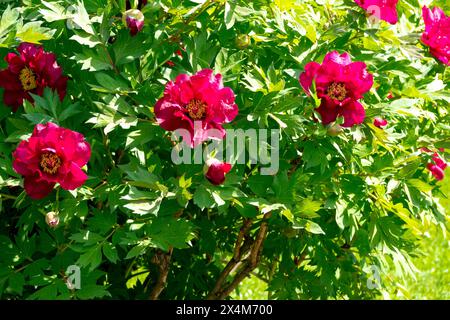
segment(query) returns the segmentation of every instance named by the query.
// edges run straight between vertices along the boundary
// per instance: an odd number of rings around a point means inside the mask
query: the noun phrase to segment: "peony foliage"
[[[390,297],[384,286],[392,274],[405,278],[419,272],[412,262],[418,241],[434,226],[447,230],[449,205],[450,111],[450,6],[446,0],[356,0],[189,0],[126,1],[122,0],[30,1],[0,3],[0,299],[228,299],[249,276],[266,282],[268,299],[358,299]],[[234,134],[241,138],[242,153],[224,158],[217,145],[231,141]],[[183,159],[173,157],[182,151]]]

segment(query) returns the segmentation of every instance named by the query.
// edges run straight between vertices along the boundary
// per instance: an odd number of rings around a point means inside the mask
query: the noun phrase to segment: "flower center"
[[[44,172],[53,175],[57,172],[61,165],[61,159],[54,153],[50,152],[46,152],[41,155],[40,166]]]
[[[32,70],[27,67],[26,67],[20,71],[19,79],[20,79],[23,89],[26,91],[32,90],[36,88],[37,87],[36,80],[35,76]]]
[[[334,82],[328,87],[327,91],[327,95],[332,99],[335,99],[339,101],[343,101],[346,97],[347,92],[344,84],[342,83],[338,83]]]
[[[194,120],[198,120],[202,119],[205,115],[207,106],[206,103],[205,103],[198,99],[192,99],[185,107],[186,109],[189,113],[190,118]]]

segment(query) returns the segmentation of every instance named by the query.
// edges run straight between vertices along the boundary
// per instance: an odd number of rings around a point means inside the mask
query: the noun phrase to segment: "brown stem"
[[[224,270],[221,274],[216,284],[216,285],[207,297],[208,300],[217,299],[221,300],[226,298],[257,266],[260,260],[264,241],[267,235],[268,229],[268,224],[267,220],[271,217],[271,213],[266,213],[264,217],[258,232],[256,238],[252,243],[250,247],[250,254],[242,260],[242,249],[245,247],[246,243],[241,244],[246,232],[250,229],[251,225],[247,226],[248,221],[244,222],[244,225],[239,232],[233,258],[228,263]],[[241,265],[240,271],[235,276],[231,283],[223,288],[223,284],[227,276]],[[238,260],[235,260],[237,256]]]
[[[208,299],[216,294],[221,289],[223,284],[227,277],[235,268],[240,261],[242,252],[241,250],[242,242],[245,236],[249,231],[252,225],[252,219],[245,219],[243,225],[239,232],[234,249],[234,253],[233,258],[229,261],[220,275],[213,289],[208,296]]]
[[[240,230],[235,246],[233,258],[238,261],[239,259],[240,261],[241,253],[241,246],[245,236],[249,231],[252,225],[252,220],[250,219],[245,219],[243,225]]]
[[[165,287],[169,270],[171,258],[173,250],[174,249],[170,248],[169,249],[168,253],[160,252],[156,253],[152,261],[154,264],[158,265],[159,271],[159,276],[156,283],[149,296],[149,300],[157,300]]]

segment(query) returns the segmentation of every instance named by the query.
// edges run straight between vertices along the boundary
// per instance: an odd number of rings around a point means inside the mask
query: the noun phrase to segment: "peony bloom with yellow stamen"
[[[18,48],[18,54],[10,53],[4,58],[8,64],[8,68],[0,71],[0,86],[5,89],[3,96],[4,103],[13,108],[13,111],[17,111],[18,107],[22,104],[24,99],[34,102],[30,93],[42,96],[45,86],[57,91],[61,100],[63,99],[66,93],[67,77],[63,76],[61,67],[57,64],[55,55],[44,51],[42,47],[28,43],[21,43]]]

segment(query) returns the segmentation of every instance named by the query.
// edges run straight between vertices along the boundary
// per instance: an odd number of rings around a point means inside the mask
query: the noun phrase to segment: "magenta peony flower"
[[[42,95],[45,87],[49,87],[57,91],[62,101],[66,93],[67,77],[63,76],[61,67],[57,64],[55,55],[44,51],[42,47],[27,43],[21,43],[18,48],[19,55],[12,53],[8,53],[4,60],[8,63],[8,68],[4,70],[0,71],[0,86],[5,89],[3,96],[4,103],[12,108],[15,113],[25,98],[33,103],[30,93]]]
[[[135,36],[138,32],[142,30],[144,26],[144,16],[142,12],[140,10],[136,9],[131,9],[126,11],[123,15],[123,19],[129,29],[132,36]]]
[[[34,199],[41,199],[48,195],[52,190],[55,184],[59,183],[64,190],[73,190],[83,185],[88,176],[81,169],[89,161],[91,153],[90,145],[85,140],[82,134],[60,127],[50,122],[44,125],[40,124],[36,125],[32,135],[28,140],[22,141],[13,153],[14,162],[13,167],[16,172],[24,176],[24,186],[25,190],[30,197]]]
[[[373,122],[374,126],[378,127],[379,128],[380,128],[387,125],[388,124],[387,120],[382,118],[376,117]]]
[[[232,167],[230,163],[222,162],[216,159],[212,159],[207,162],[207,164],[208,168],[206,173],[205,176],[211,183],[215,185],[219,185],[223,183],[225,180],[225,174],[226,174],[230,171]]]
[[[429,163],[428,162],[427,167],[435,178],[438,180],[442,180],[444,177],[444,171],[447,167],[447,163],[440,157],[438,153],[434,152],[432,156],[432,161],[434,161]],[[427,148],[423,148],[420,150],[426,149],[429,151]]]
[[[432,10],[431,10],[425,6],[422,9],[423,18],[425,23],[425,30],[422,35],[421,41],[430,48],[430,53],[443,63],[450,66],[450,17],[446,16],[442,9],[436,7]]]
[[[365,110],[358,100],[362,98],[365,93],[370,90],[373,84],[373,76],[367,72],[365,63],[361,62],[352,62],[348,53],[344,53],[340,55],[336,50],[327,54],[324,59],[322,65],[315,62],[308,63],[305,67],[305,71],[300,75],[299,80],[301,85],[308,95],[314,81],[317,95],[321,100],[321,104],[317,111],[322,115],[322,123],[326,125],[336,120],[337,116],[343,116],[344,120],[343,127],[349,127],[363,122],[365,117]]]
[[[238,112],[238,108],[235,102],[235,95],[231,88],[223,86],[221,74],[214,75],[212,70],[205,69],[192,76],[184,74],[177,76],[175,82],[171,81],[167,84],[162,98],[157,101],[154,110],[158,124],[166,130],[171,131],[178,129],[185,129],[191,136],[182,138],[192,147],[195,146],[211,138],[222,139],[225,135],[225,131],[222,126],[222,124],[231,122],[236,116]]]
[[[399,0],[354,0],[360,7],[364,9],[370,14],[381,20],[383,20],[391,24],[396,24],[398,21],[398,16],[396,7]]]

